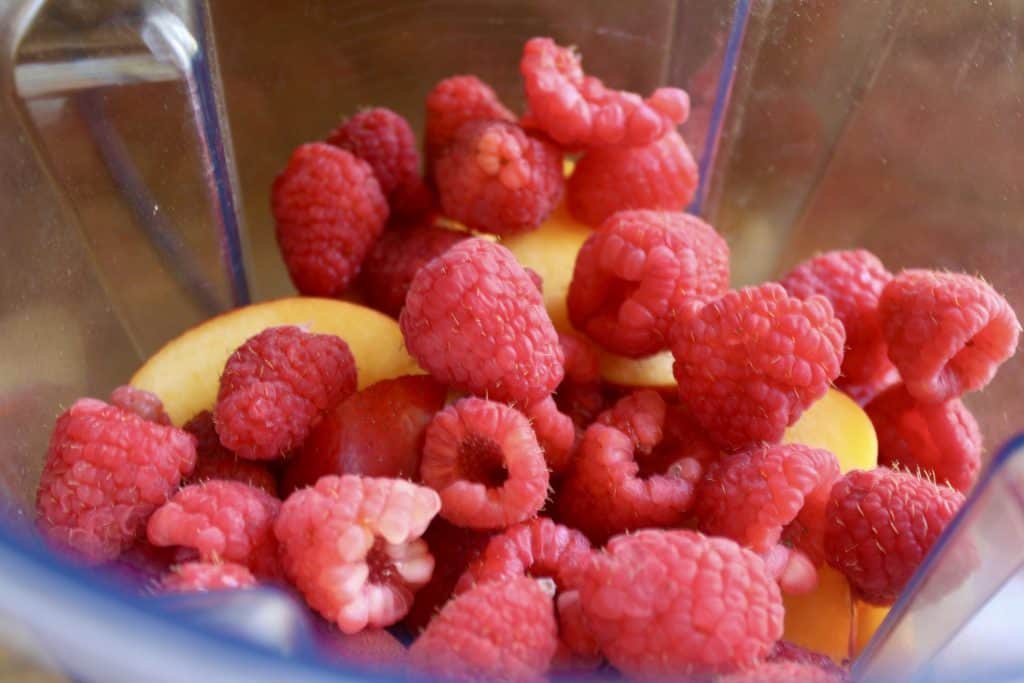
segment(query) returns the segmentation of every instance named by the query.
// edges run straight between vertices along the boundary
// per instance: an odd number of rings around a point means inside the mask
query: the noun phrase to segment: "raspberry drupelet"
[[[174,567],[162,578],[161,587],[164,592],[173,593],[202,592],[250,588],[258,582],[249,569],[242,565],[229,562],[188,562]]]
[[[283,504],[275,526],[275,533],[280,545],[280,557],[286,575],[302,593],[310,606],[346,633],[356,633],[368,627],[387,627],[399,621],[409,611],[415,590],[427,583],[434,568],[434,559],[421,537],[440,507],[440,500],[434,491],[404,480],[346,475],[341,477],[329,475],[321,478],[314,486],[294,492]]]
[[[347,344],[335,335],[309,333],[296,326],[270,327],[249,339],[228,358],[221,379],[214,414],[215,427],[223,445],[240,457],[257,460],[268,460],[280,457],[300,445],[321,417],[356,390],[355,360]]]
[[[684,213],[637,210],[616,213],[588,238],[578,254],[567,300],[569,314],[573,325],[603,347],[615,353],[633,357],[650,355],[667,347],[669,331],[677,312],[690,301],[705,301],[723,295],[729,286],[729,248],[712,227],[695,217]]]
[[[408,350],[421,366],[444,384],[490,398],[525,406],[543,400],[555,390],[563,376],[563,356],[556,332],[538,290],[512,254],[505,247],[477,238],[461,241],[419,270],[411,284],[399,322]]]
[[[545,504],[549,482],[549,473],[543,452],[526,416],[510,406],[477,398],[465,398],[437,413],[427,428],[420,473],[423,482],[439,492],[442,501],[441,516],[457,525],[483,530],[504,528],[532,517]]]
[[[194,438],[182,430],[149,421],[130,411],[86,397],[77,401],[58,418],[49,445],[36,497],[37,527],[45,539],[58,549],[68,551],[84,563],[97,564],[113,560],[143,535],[147,518],[162,504],[194,467],[196,455]]]

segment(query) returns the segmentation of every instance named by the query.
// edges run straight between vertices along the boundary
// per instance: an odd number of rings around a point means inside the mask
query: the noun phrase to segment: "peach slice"
[[[247,339],[268,327],[291,324],[306,326],[311,332],[335,334],[347,342],[356,360],[360,388],[384,379],[422,372],[405,349],[402,334],[396,321],[374,310],[349,302],[309,297],[297,297],[277,300],[243,307],[210,319],[188,330],[166,344],[146,361],[129,381],[133,386],[153,392],[161,398],[173,422],[179,426],[202,410],[211,408],[215,401],[220,375],[229,355]]]
[[[826,565],[818,568],[818,586],[814,591],[804,594],[783,596],[785,610],[783,639],[827,655],[838,663],[848,658],[853,624],[853,604],[849,584],[844,575]]]
[[[854,607],[854,646],[853,655],[857,656],[862,652],[890,611],[889,607],[876,606],[857,600]]]
[[[825,396],[809,407],[794,425],[787,429],[783,438],[783,443],[798,443],[831,451],[838,459],[842,473],[855,469],[873,469],[877,464],[878,446],[873,424],[858,404],[842,392],[830,388]]]
[[[664,351],[647,357],[635,359],[601,351],[599,357],[600,374],[605,381],[621,386],[653,388],[659,390],[674,390],[677,385],[672,370],[674,360],[670,351]]]

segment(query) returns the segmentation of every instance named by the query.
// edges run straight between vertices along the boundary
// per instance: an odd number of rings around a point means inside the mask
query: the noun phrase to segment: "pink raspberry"
[[[608,660],[629,678],[667,679],[689,674],[725,672],[751,667],[766,656],[783,631],[783,606],[778,587],[766,571],[762,559],[729,539],[708,537],[689,530],[646,530],[613,538],[601,553],[595,553],[583,575],[581,598],[585,617]]]
[[[409,287],[417,272],[427,263],[470,235],[426,223],[421,223],[405,230],[387,230],[376,243],[363,263],[358,282],[359,290],[365,298],[368,304],[390,316],[397,318],[402,310]]]
[[[937,404],[921,403],[912,397],[903,385],[897,385],[886,391],[867,405],[866,410],[876,431],[879,447],[879,464],[926,475],[940,483],[945,483],[964,493],[970,489],[977,478],[981,462],[982,436],[975,418],[959,398]]]
[[[307,333],[296,325],[269,328],[250,338],[229,357],[222,375],[214,413],[214,420],[221,443],[240,457],[258,460],[275,459],[302,444],[311,429],[323,416],[356,390],[356,370],[354,358],[345,341],[333,335]]]
[[[789,540],[774,545],[766,552],[760,554],[765,563],[767,571],[777,582],[783,594],[790,595],[802,595],[812,592],[818,587],[819,579],[816,564],[804,551],[788,546]],[[820,548],[824,522],[824,510],[822,506],[817,528],[818,552],[822,553]]]
[[[283,505],[275,526],[284,572],[302,593],[310,606],[346,633],[356,633],[368,627],[385,627],[396,623],[408,612],[416,589],[428,582],[434,567],[434,559],[421,536],[440,508],[440,500],[434,491],[403,480],[346,475],[341,477],[330,475],[321,478],[315,485],[292,493]]]
[[[759,553],[766,553],[779,542],[785,527],[795,526],[786,537],[817,562],[822,560],[822,537],[824,526],[824,512],[832,485],[840,474],[839,462],[831,452],[796,444],[759,447],[728,456],[712,464],[697,490],[694,512],[704,533],[729,537]]]
[[[801,664],[815,666],[834,676],[840,683],[849,683],[849,673],[847,669],[837,664],[827,655],[813,651],[786,640],[779,640],[774,645],[766,661],[771,662],[793,662]]]
[[[442,503],[441,516],[457,525],[478,529],[497,529],[504,528],[533,516],[544,504],[547,494],[549,475],[543,452],[527,418],[517,410],[506,405],[477,398],[467,398],[458,401],[435,415],[427,429],[420,471],[422,482],[440,493]]]
[[[239,458],[222,446],[215,430],[212,413],[207,410],[199,413],[184,425],[183,429],[193,435],[197,442],[196,448],[197,458],[195,468],[183,484],[194,484],[212,480],[229,480],[238,481],[262,489],[272,496],[278,497],[277,481],[274,475],[264,464]]]
[[[1000,364],[1014,354],[1021,327],[1014,312],[1005,299],[983,280],[967,275],[924,270],[906,270],[897,275],[883,290],[879,305],[883,330],[888,346],[888,352],[910,394],[924,403],[939,403],[982,388],[991,380]]]
[[[788,661],[761,663],[751,669],[726,675],[717,679],[717,683],[843,683],[844,678],[814,665]]]
[[[598,416],[595,422],[616,428],[629,436],[638,452],[649,455],[662,440],[667,408],[664,399],[654,390],[639,390],[618,400],[615,405]]]
[[[427,95],[426,106],[425,141],[428,173],[432,173],[433,164],[454,139],[457,130],[464,124],[471,121],[488,120],[515,122],[515,115],[502,104],[492,88],[475,76],[469,75],[457,75],[440,81]]]
[[[473,229],[500,235],[511,235],[536,229],[558,204],[564,194],[565,184],[560,150],[549,143],[530,137],[515,124],[498,121],[474,121],[459,128],[454,139],[434,164],[434,173],[444,214]]]
[[[552,597],[533,579],[522,576],[503,580],[481,583],[449,602],[410,648],[410,665],[417,675],[434,680],[463,682],[493,680],[539,683],[543,681],[558,644]]]
[[[171,593],[202,592],[248,588],[256,585],[256,579],[246,566],[229,562],[190,562],[174,567],[162,580],[162,591]]]
[[[408,654],[406,647],[386,629],[369,628],[355,634],[346,634],[333,630],[321,634],[318,641],[321,646],[318,653],[347,666],[353,666],[376,673],[394,674],[399,673],[405,667]]]
[[[860,249],[847,251],[831,251],[800,264],[779,282],[790,295],[803,299],[816,294],[824,296],[831,302],[836,317],[843,323],[846,334],[846,349],[838,383],[841,388],[853,387],[856,392],[859,387],[876,385],[895,369],[888,358],[878,307],[882,290],[892,278],[880,260],[869,251]]]
[[[597,227],[618,211],[646,209],[678,212],[686,208],[693,197],[698,184],[698,166],[681,135],[673,131],[647,145],[639,147],[618,147],[588,151],[577,161],[574,171],[567,184],[567,206],[572,216],[579,221]]]
[[[565,379],[576,383],[595,383],[600,381],[599,362],[598,353],[595,347],[587,341],[574,334],[558,332],[559,340],[565,360],[564,367]]]
[[[571,463],[576,437],[575,424],[570,416],[560,411],[553,397],[549,397],[525,409],[524,413],[532,426],[549,468],[554,476],[563,473]]]
[[[568,147],[592,147],[645,145],[661,137],[687,119],[689,112],[689,96],[679,88],[660,88],[645,100],[633,93],[607,89],[599,79],[584,74],[579,56],[570,48],[560,47],[551,38],[537,37],[527,41],[520,64],[531,120],[558,143]]]
[[[132,412],[147,420],[169,427],[172,423],[159,397],[150,392],[127,385],[123,385],[114,389],[110,398],[111,404]]]
[[[285,463],[281,484],[286,492],[314,484],[323,475],[357,474],[366,476],[417,479],[426,428],[436,412],[444,406],[447,395],[446,388],[427,375],[407,375],[378,382],[355,393],[336,407],[312,431],[300,449]]]
[[[331,133],[326,142],[345,150],[370,165],[383,193],[387,198],[392,212],[408,213],[407,209],[421,206],[420,195],[424,190],[419,172],[419,155],[417,151],[415,135],[405,118],[387,108],[372,108],[361,111],[346,121]]]
[[[560,411],[570,416],[579,432],[589,426],[600,413],[606,409],[608,401],[603,385],[599,382],[589,383],[578,383],[566,380],[562,382],[555,395],[555,401]]]
[[[570,319],[575,327],[612,352],[633,357],[649,355],[666,348],[668,333],[677,312],[689,301],[715,298],[727,291],[729,278],[729,248],[713,228],[696,217],[679,212],[623,211],[612,216],[586,241],[578,254],[567,300]]]
[[[197,549],[201,561],[212,562],[223,560],[244,565],[259,577],[275,578],[280,575],[276,541],[273,534],[273,525],[281,506],[280,501],[262,490],[236,481],[214,480],[184,487],[153,513],[147,527],[149,541],[158,546],[184,546]]]
[[[826,512],[824,547],[828,563],[848,578],[854,591],[864,600],[879,605],[892,604],[942,532],[963,503],[963,495],[950,487],[938,485],[908,473],[879,468],[872,471],[850,471],[834,485]]]
[[[36,496],[37,527],[46,540],[59,549],[70,551],[83,562],[97,564],[112,560],[134,543],[144,531],[147,518],[175,489],[195,464],[195,440],[182,430],[148,421],[134,413],[98,400],[85,398],[78,400],[58,418],[52,434]]]
[[[794,423],[807,407],[823,396],[839,372],[844,342],[844,329],[825,297],[813,296],[803,300],[790,296],[776,283],[733,291],[699,309],[693,307],[680,312],[672,332],[672,349],[675,360],[674,369],[681,399],[712,438],[723,447],[736,450],[762,442],[779,442],[786,427]]]
[[[419,364],[444,384],[497,400],[524,405],[536,403],[552,393],[563,378],[563,358],[556,331],[544,307],[541,295],[511,253],[505,247],[477,238],[460,242],[419,270],[410,287],[405,306],[399,320],[407,348]]]
[[[275,220],[277,240],[293,283],[302,295],[333,296],[343,293],[358,272],[361,263],[382,231],[388,216],[388,204],[370,165],[345,151],[324,142],[301,145],[292,155],[287,166],[274,181],[271,193],[272,212]]]

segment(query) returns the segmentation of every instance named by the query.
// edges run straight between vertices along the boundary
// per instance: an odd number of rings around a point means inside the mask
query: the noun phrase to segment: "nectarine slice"
[[[309,331],[337,335],[346,341],[355,357],[360,388],[384,379],[422,372],[405,349],[402,335],[396,320],[371,309],[349,302],[309,297],[297,297],[277,300],[243,307],[210,319],[188,330],[166,344],[145,362],[129,381],[132,385],[152,392],[160,397],[173,422],[179,426],[202,410],[211,408],[215,401],[221,373],[229,355],[250,337],[268,327],[291,324],[306,326]]]
[[[876,606],[857,600],[855,604],[854,611],[855,615],[854,624],[854,648],[853,655],[857,656],[862,652],[890,611],[889,607]]]
[[[677,385],[672,371],[673,359],[671,352],[665,351],[643,358],[630,358],[610,353],[602,350],[599,356],[599,367],[601,376],[605,381],[619,386],[652,388],[659,390],[674,390]]]
[[[783,438],[783,443],[797,443],[828,450],[836,455],[843,473],[855,469],[871,469],[877,466],[878,447],[876,434],[870,420],[858,404],[845,394],[835,389],[829,389],[825,396],[809,407],[794,425],[787,429]]]
[[[783,639],[827,655],[838,663],[848,657],[853,623],[853,606],[850,588],[845,576],[826,565],[818,568],[818,586],[813,592],[799,595],[783,595],[785,611]]]

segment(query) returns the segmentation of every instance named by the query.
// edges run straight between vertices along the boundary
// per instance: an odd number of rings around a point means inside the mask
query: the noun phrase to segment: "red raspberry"
[[[892,604],[933,544],[965,500],[962,494],[947,486],[941,486],[907,473],[878,468],[872,471],[850,471],[834,485],[827,508],[824,546],[828,563],[848,577],[854,591],[864,600],[879,605]]]
[[[469,75],[460,75],[441,80],[428,94],[426,100],[425,140],[428,173],[432,173],[433,164],[455,137],[456,131],[467,122],[481,120],[492,120],[515,122],[515,115],[502,104],[492,88],[475,76]]]
[[[300,146],[292,155],[287,166],[273,182],[271,200],[278,243],[293,283],[302,295],[334,296],[342,293],[357,274],[360,265],[384,227],[388,214],[388,205],[370,166],[350,153],[325,143],[313,143]]]
[[[378,240],[363,263],[358,283],[360,291],[369,305],[396,319],[402,310],[409,287],[416,273],[427,263],[470,235],[426,223],[422,223],[404,230],[387,230]]]
[[[430,679],[461,682],[492,680],[532,682],[537,683],[543,681],[557,646],[557,630],[551,596],[532,578],[516,577],[504,580],[483,583],[455,598],[444,607],[410,648],[410,664],[416,674]]]
[[[276,458],[299,446],[322,416],[356,390],[356,370],[354,358],[345,341],[333,335],[308,333],[295,325],[269,328],[250,338],[229,357],[221,377],[214,417],[217,432],[223,445],[240,457],[259,460]]]
[[[883,330],[888,346],[888,352],[910,394],[922,402],[939,403],[982,388],[991,380],[1000,364],[1014,354],[1021,327],[1014,312],[1006,300],[984,281],[967,275],[923,270],[906,270],[897,275],[884,289],[879,304]]]
[[[211,480],[229,480],[238,481],[262,489],[272,496],[278,497],[277,481],[274,475],[264,464],[238,458],[221,444],[214,425],[212,413],[207,410],[199,413],[184,425],[183,429],[193,435],[197,441],[196,451],[197,455],[196,465],[189,477],[182,483],[186,485],[200,483]]]
[[[356,393],[340,404],[312,431],[297,454],[286,463],[282,481],[286,493],[313,484],[323,475],[359,474],[367,476],[415,479],[418,475],[426,428],[435,413],[443,407],[446,399],[446,389],[427,375],[401,376],[376,383]]]
[[[803,300],[791,297],[776,283],[732,291],[709,305],[680,312],[672,333],[673,366],[681,398],[711,438],[724,447],[737,450],[760,442],[779,442],[786,427],[794,423],[806,408],[823,396],[840,369],[845,332],[826,298],[816,295]]]
[[[712,465],[698,487],[694,511],[702,532],[729,537],[759,553],[768,553],[780,540],[784,527],[795,523],[798,532],[788,537],[814,560],[822,561],[822,536],[824,525],[824,512],[832,485],[840,474],[839,462],[831,452],[796,444],[786,444],[756,448],[728,456]]]
[[[549,143],[530,137],[515,124],[498,121],[474,121],[459,127],[455,138],[434,165],[435,179],[445,215],[473,229],[500,235],[510,235],[530,231],[539,226],[561,200],[565,187],[561,151]]]
[[[544,307],[541,295],[511,253],[505,247],[477,238],[462,241],[420,269],[413,281],[399,321],[407,348],[420,365],[443,383],[497,400],[526,405],[542,400],[553,392],[563,378],[563,357],[555,329]]]
[[[150,517],[147,528],[149,541],[158,546],[183,546],[196,548],[202,561],[209,562],[224,560],[247,566],[257,576],[275,578],[280,575],[277,553],[277,544],[273,534],[273,525],[282,502],[260,489],[235,481],[214,480],[184,487]]]
[[[648,454],[662,441],[667,407],[664,400],[655,390],[639,390],[619,400],[615,405],[598,416],[595,422],[616,428],[629,436],[638,452]]]
[[[857,250],[828,252],[800,264],[779,282],[793,296],[803,299],[816,294],[824,296],[832,303],[834,314],[843,324],[846,334],[846,349],[838,383],[841,388],[878,385],[894,368],[888,358],[878,308],[880,294],[892,276],[877,257],[867,250]]]
[[[526,417],[515,409],[506,405],[477,398],[467,398],[458,401],[435,415],[427,429],[421,464],[421,480],[440,493],[442,503],[441,516],[457,525],[478,529],[497,529],[504,528],[533,516],[545,503],[549,481],[549,474],[542,450]]]
[[[249,588],[256,585],[256,579],[246,566],[228,562],[188,562],[174,567],[162,580],[162,591],[174,593],[189,592],[201,592]]]
[[[531,121],[560,144],[569,147],[601,147],[614,145],[633,146],[647,144],[661,137],[687,119],[689,112],[689,98],[685,92],[676,88],[660,88],[645,100],[633,93],[607,89],[599,79],[584,74],[579,56],[570,48],[559,47],[551,38],[535,37],[525,43],[520,69],[524,82]]]
[[[275,534],[280,543],[281,559],[286,574],[303,594],[310,606],[346,633],[356,633],[367,627],[384,627],[396,623],[407,613],[415,590],[429,581],[435,561],[421,536],[440,507],[440,500],[435,492],[404,480],[347,475],[340,477],[330,475],[321,478],[314,486],[294,492],[284,503],[275,525]]]
[[[419,155],[416,148],[415,136],[407,120],[398,114],[386,108],[370,108],[357,113],[332,132],[325,142],[345,150],[369,164],[393,212],[420,205],[420,194],[424,191],[419,173]]]
[[[728,539],[706,537],[689,530],[645,530],[611,539],[602,553],[595,553],[583,575],[581,598],[586,619],[608,660],[630,678],[670,678],[689,673],[725,672],[750,667],[766,656],[783,631],[783,606],[778,587],[766,571],[762,559]]]
[[[791,662],[815,666],[834,676],[840,682],[847,683],[849,679],[849,673],[847,669],[837,664],[828,656],[808,649],[786,640],[780,640],[775,643],[766,661],[771,662]]]
[[[407,649],[398,639],[385,629],[369,628],[355,634],[344,634],[332,629],[330,632],[320,634],[318,641],[321,646],[319,653],[348,666],[353,666],[378,673],[395,673],[404,668],[408,655]]]
[[[71,551],[82,561],[95,564],[113,560],[142,534],[149,514],[165,501],[195,464],[195,443],[193,438],[182,430],[148,421],[131,412],[95,399],[80,399],[59,417],[54,428],[36,495],[37,526],[41,534],[55,547]]]
[[[564,367],[565,380],[577,383],[595,383],[600,381],[599,362],[598,352],[592,344],[577,335],[559,332],[559,340],[565,360]]]
[[[778,583],[783,594],[790,595],[800,595],[810,593],[817,588],[819,580],[816,564],[804,551],[787,546],[788,540],[774,546],[766,552],[760,554],[765,563],[768,572]],[[824,522],[824,512],[822,508],[818,528],[818,536],[819,554]]]
[[[718,678],[716,683],[842,683],[845,679],[814,665],[788,661],[764,662],[749,670],[734,673]]]
[[[568,209],[575,220],[597,227],[618,211],[633,209],[660,210],[678,212],[686,208],[693,197],[698,183],[698,167],[687,145],[680,135],[674,131],[645,146],[591,150],[578,160],[566,188]]]
[[[565,471],[571,463],[576,437],[576,429],[572,417],[561,412],[551,396],[542,401],[534,404],[524,411],[535,433],[547,464],[553,475],[558,475]]]
[[[608,401],[603,386],[599,383],[578,383],[570,381],[564,381],[559,387],[555,395],[555,401],[560,411],[570,416],[578,430],[584,429],[592,423],[598,414],[607,408]]]
[[[573,325],[612,352],[633,357],[647,356],[665,348],[670,327],[677,312],[690,300],[705,300],[719,296],[727,290],[729,278],[729,249],[713,228],[694,216],[677,212],[623,211],[609,218],[584,244],[578,254],[567,300],[569,314]]]
[[[543,280],[542,276],[533,269],[528,267],[524,266],[524,270],[539,292],[543,295]]]
[[[954,399],[938,404],[921,403],[911,396],[903,385],[896,385],[877,397],[865,408],[877,433],[879,448],[879,464],[926,474],[935,481],[948,484],[965,494],[973,485],[979,473],[982,445],[982,436],[976,420],[960,399]]]
[[[435,559],[435,569],[429,582],[417,591],[413,605],[403,622],[413,634],[419,633],[452,596],[457,583],[467,568],[482,553],[492,534],[455,526],[439,517],[433,520],[423,537]]]
[[[170,426],[172,423],[159,397],[150,392],[127,385],[123,385],[114,389],[110,398],[111,404],[132,412],[147,420],[163,425]]]

